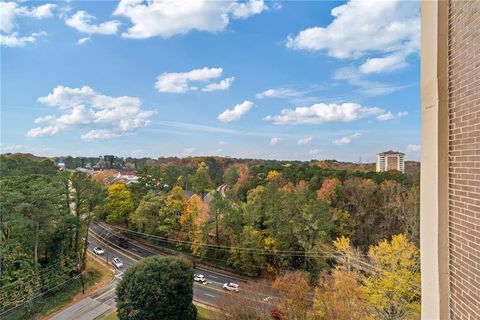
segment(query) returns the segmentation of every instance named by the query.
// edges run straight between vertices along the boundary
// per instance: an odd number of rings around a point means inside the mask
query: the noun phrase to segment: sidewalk
[[[88,296],[77,303],[64,310],[50,319],[53,320],[89,320],[94,319],[99,316],[111,309],[111,306],[105,304],[93,299]]]

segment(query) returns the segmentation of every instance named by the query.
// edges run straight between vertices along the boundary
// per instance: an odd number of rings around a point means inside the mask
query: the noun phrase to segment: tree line
[[[217,185],[210,176],[208,166],[202,161],[189,178],[190,192],[182,188],[183,174],[172,175],[173,184],[164,184],[166,177],[171,173],[169,167],[147,167],[139,172],[139,182],[127,185],[115,183],[108,188],[108,196],[102,211],[103,217],[108,223],[127,226],[129,230],[156,238],[158,243],[186,251],[197,258],[227,266],[249,275],[274,275],[284,270],[295,269],[306,270],[315,278],[330,263],[326,256],[332,251],[331,241],[338,237],[345,236],[350,238],[355,246],[365,251],[373,244],[397,234],[405,234],[409,240],[418,245],[419,239],[419,185],[400,173],[348,172],[325,168],[312,168],[303,164],[276,167],[234,165],[225,170],[224,179],[228,187],[226,198],[214,189]],[[309,180],[300,179],[314,174]]]

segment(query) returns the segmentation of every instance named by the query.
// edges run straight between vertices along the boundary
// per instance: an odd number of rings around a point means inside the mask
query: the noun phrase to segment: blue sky
[[[347,161],[373,161],[376,153],[389,149],[405,151],[408,159],[419,159],[420,121],[419,73],[419,6],[417,1],[392,1],[264,2],[259,0],[241,1],[157,1],[123,0],[119,2],[108,1],[32,2],[0,2],[1,86],[1,152],[30,152],[40,155],[96,156],[106,154],[143,157],[206,155],[278,159],[335,159]]]

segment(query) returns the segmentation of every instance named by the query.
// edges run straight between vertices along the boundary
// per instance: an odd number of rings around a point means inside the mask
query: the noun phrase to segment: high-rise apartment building
[[[422,319],[480,319],[480,1],[438,0],[422,0],[421,69],[422,121],[421,192],[421,237],[422,301]]]
[[[376,155],[376,172],[391,171],[399,171],[404,173],[404,158],[405,154],[400,152],[394,151],[389,150]]]

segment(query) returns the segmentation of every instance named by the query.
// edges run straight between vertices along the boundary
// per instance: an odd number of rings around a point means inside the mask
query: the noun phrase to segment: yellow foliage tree
[[[198,195],[195,194],[189,199],[183,212],[180,218],[179,222],[183,230],[187,234],[188,240],[193,242],[191,246],[192,253],[197,256],[201,254],[200,250],[201,248],[200,244],[203,243],[202,238],[202,228],[201,228],[207,219],[208,215],[201,199]]]
[[[270,170],[272,171],[269,171],[266,179],[269,181],[275,180],[276,178],[280,177],[280,173],[279,172],[275,170]]]
[[[379,317],[386,320],[401,319],[418,319],[420,312],[420,274],[419,249],[402,234],[391,237],[391,241],[385,240],[381,241],[378,245],[370,247],[368,254],[375,268],[378,272],[374,273],[365,279],[365,287],[371,303]]]

